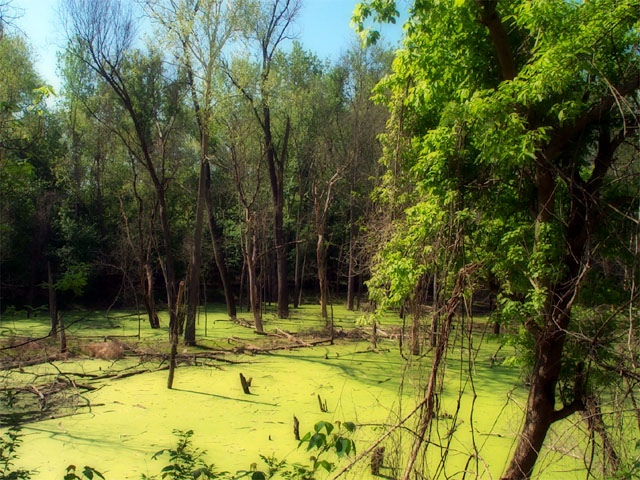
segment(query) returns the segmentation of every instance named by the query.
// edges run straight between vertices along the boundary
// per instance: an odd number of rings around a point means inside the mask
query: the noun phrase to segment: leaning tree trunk
[[[506,480],[522,480],[529,479],[549,428],[556,419],[555,402],[555,387],[560,374],[562,352],[565,336],[564,332],[555,327],[550,327],[541,337],[536,346],[536,362],[533,371],[529,396],[527,404],[526,415],[517,446],[505,475],[501,479]]]

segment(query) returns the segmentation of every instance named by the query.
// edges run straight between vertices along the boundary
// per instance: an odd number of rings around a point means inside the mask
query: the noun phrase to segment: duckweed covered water
[[[83,413],[24,425],[19,465],[38,470],[33,479],[60,479],[67,464],[90,465],[112,480],[134,478],[160,471],[164,462],[150,459],[156,451],[175,445],[174,430],[194,430],[193,445],[208,451],[207,459],[220,469],[234,472],[260,462],[259,455],[272,456],[292,462],[307,462],[310,454],[299,448],[293,434],[293,414],[300,420],[300,434],[311,430],[316,421],[352,421],[359,425],[355,439],[359,452],[384,432],[382,425],[392,425],[412,410],[421,396],[420,380],[426,379],[430,365],[427,358],[408,367],[394,341],[383,341],[375,353],[365,341],[341,341],[336,345],[275,352],[264,355],[229,355],[225,358],[241,363],[178,367],[173,390],[166,390],[166,370],[105,382],[99,389],[84,395],[93,407],[80,409]],[[498,346],[488,341],[478,357],[472,386],[453,350],[449,354],[442,401],[442,417],[434,425],[433,444],[426,462],[436,469],[442,454],[441,446],[450,445],[447,475],[460,478],[464,468],[479,472],[480,478],[497,478],[506,462],[521,420],[521,408],[526,399],[525,389],[513,387],[518,384],[518,369],[501,366],[490,368],[488,359]],[[223,318],[221,312],[209,314],[205,339],[202,315],[199,326],[200,345],[231,344],[233,338],[259,342],[265,339]],[[578,476],[576,460],[557,454],[574,440],[562,437],[562,425],[551,434],[553,448],[541,456],[542,478],[571,478]],[[137,319],[123,316],[109,324],[99,320],[77,322],[75,335],[104,335],[117,329],[121,335],[135,335]],[[268,329],[304,330],[320,326],[311,309],[300,311],[294,319],[284,321],[272,319],[267,322]],[[55,362],[56,367],[63,372],[100,372],[115,366],[111,361],[90,359]],[[400,428],[385,444],[388,461],[402,462],[403,452],[409,452],[411,437]],[[143,324],[144,342],[166,342],[166,331],[152,331]],[[17,383],[28,381],[29,374],[56,370],[51,365],[32,367],[12,380]],[[358,316],[341,311],[337,326],[352,329]],[[366,460],[350,473],[347,478],[371,478]],[[243,394],[238,373],[252,378],[251,396]],[[114,368],[129,368],[138,360],[120,359]],[[468,462],[475,443],[481,458]],[[327,404],[328,412],[320,412],[318,396]],[[28,328],[36,336],[38,325],[18,324]],[[477,395],[472,415],[473,386]],[[458,391],[465,390],[458,406]],[[4,320],[0,328],[9,328]],[[11,333],[20,333],[14,325]],[[39,327],[46,331],[46,321]]]

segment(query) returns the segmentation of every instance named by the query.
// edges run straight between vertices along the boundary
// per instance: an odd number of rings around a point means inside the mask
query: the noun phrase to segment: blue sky
[[[357,37],[350,26],[351,13],[359,0],[303,0],[303,7],[295,29],[305,49],[312,51],[321,58],[337,59]],[[64,36],[58,18],[58,0],[13,0],[12,5],[22,16],[15,21],[16,25],[25,33],[33,49],[33,54],[38,72],[44,80],[58,90],[61,84],[56,74],[56,52],[64,46]],[[384,40],[393,45],[400,39],[402,32],[400,23],[395,25],[384,25],[381,30]]]

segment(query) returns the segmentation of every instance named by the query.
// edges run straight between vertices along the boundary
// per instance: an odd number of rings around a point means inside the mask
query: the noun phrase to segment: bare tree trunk
[[[439,324],[439,306],[440,308],[439,299],[439,293],[437,283],[437,270],[433,273],[432,308],[432,316],[430,330],[429,340],[429,344],[431,347],[435,347],[437,343],[437,339]]]
[[[156,329],[160,327],[158,314],[157,313],[155,303],[155,297],[153,287],[153,273],[149,264],[145,263],[143,267],[144,271],[143,280],[144,284],[143,293],[143,300],[148,316],[151,328]]]
[[[168,389],[172,389],[175,372],[176,365],[177,347],[177,342],[172,342],[171,345],[169,372],[167,387]]]
[[[300,283],[299,288],[296,294],[298,298],[298,305],[302,305],[303,291],[304,278],[305,274],[306,258],[306,244],[305,247],[303,251],[303,258],[301,270],[300,275]]]
[[[58,315],[56,297],[56,292],[53,283],[53,277],[51,269],[51,265],[50,261],[47,261],[48,292],[49,304],[49,311],[51,322],[50,336],[55,336],[57,333],[59,316]]]
[[[191,255],[188,282],[188,301],[184,341],[185,345],[196,345],[195,325],[196,313],[200,298],[200,273],[202,257],[201,253],[203,223],[205,200],[206,166],[208,162],[205,158],[201,158],[195,218],[194,241]],[[208,141],[206,134],[202,141],[202,145],[203,152],[206,152],[206,145]]]
[[[354,245],[355,237],[354,212],[354,205],[353,194],[350,192],[349,213],[349,241],[348,264],[347,293],[347,310],[351,311],[354,309],[355,287],[356,274],[355,273]],[[353,184],[351,188],[353,190]]]
[[[205,168],[205,195],[209,224],[209,230],[214,253],[215,262],[217,266],[224,292],[228,316],[234,320],[237,316],[235,299],[231,287],[224,251],[222,247],[223,240],[222,235],[216,222],[211,198],[210,175],[210,167],[207,161]]]
[[[299,233],[300,232],[296,232],[295,253],[294,279],[294,287],[293,304],[293,308],[296,309],[299,307],[299,297],[298,293],[300,289],[300,247],[298,243]]]
[[[411,334],[411,349],[412,355],[416,356],[420,355],[420,317],[418,313],[415,308],[412,315]]]
[[[303,197],[302,178],[303,178],[300,165],[300,159],[298,159],[298,195],[299,199],[296,212],[296,225],[295,248],[294,288],[293,308],[298,308],[300,303],[301,275],[300,269],[301,267],[300,263],[301,249],[300,243],[301,225],[302,222],[301,217]]]
[[[614,474],[620,466],[620,459],[608,435],[598,400],[594,395],[588,395],[585,400],[585,409],[581,413],[583,419],[592,435],[597,433],[600,438],[602,443],[603,452],[605,459],[603,462],[603,476],[607,476],[607,474]],[[608,463],[610,468],[606,468]]]
[[[264,332],[261,313],[261,307],[259,299],[256,275],[256,261],[257,243],[254,233],[252,240],[247,240],[248,248],[250,249],[247,253],[247,267],[249,279],[249,294],[251,309],[253,315],[256,332],[260,333]],[[251,243],[249,247],[249,242]]]
[[[57,322],[59,326],[60,342],[60,353],[66,353],[67,349],[66,331],[64,324],[63,317],[58,311],[57,315],[58,317]]]
[[[325,321],[325,323],[328,319],[327,304],[328,288],[327,284],[326,261],[326,251],[323,233],[319,233],[317,242],[316,253],[320,298],[321,314]]]
[[[267,104],[262,104],[262,110],[263,116],[262,125],[265,143],[266,156],[274,210],[274,238],[277,263],[277,278],[278,318],[288,318],[289,314],[288,305],[287,256],[286,246],[283,223],[284,191],[284,167],[290,130],[290,121],[287,119],[284,137],[282,141],[282,151],[279,156],[273,143],[271,124],[270,109]]]

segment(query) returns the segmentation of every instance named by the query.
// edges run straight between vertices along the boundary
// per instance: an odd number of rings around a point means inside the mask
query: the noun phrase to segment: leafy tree
[[[3,273],[2,278],[3,285],[14,285],[18,287],[8,295],[15,302],[23,301],[32,309],[38,296],[38,285],[44,278],[48,245],[55,216],[54,201],[56,197],[52,166],[59,154],[59,134],[56,117],[49,113],[45,101],[52,92],[36,75],[26,42],[22,37],[7,32],[0,36],[0,74],[3,80],[0,86],[0,185],[3,200],[0,204],[0,242],[3,246],[0,253]]]
[[[394,63],[394,72],[379,88],[387,90],[392,117],[384,143],[387,172],[381,198],[389,210],[397,212],[387,243],[381,248],[370,286],[373,297],[382,302],[398,304],[415,293],[416,286],[431,268],[449,273],[444,278],[449,293],[459,274],[476,268],[475,281],[498,284],[498,317],[517,336],[528,361],[530,389],[521,433],[503,479],[529,478],[550,426],[583,409],[600,369],[623,368],[637,373],[633,352],[611,359],[607,353],[615,344],[602,345],[605,328],[621,321],[629,345],[638,346],[632,328],[637,270],[631,267],[638,206],[637,173],[639,46],[638,0],[594,2],[455,0],[415,2],[407,25],[405,42]],[[612,315],[588,331],[579,308],[593,309],[598,303],[630,310],[627,319]],[[355,11],[360,30],[367,36],[364,21],[376,12],[381,18],[396,14],[395,1],[368,1]],[[409,478],[422,438],[417,439],[404,478]],[[573,343],[583,345],[585,356],[577,358],[569,354]],[[616,278],[620,295],[601,296]]]
[[[273,229],[277,263],[278,307],[278,317],[288,318],[288,277],[287,250],[284,227],[284,201],[285,167],[287,160],[291,122],[286,112],[280,112],[275,108],[277,104],[276,88],[281,80],[275,67],[276,55],[284,41],[288,39],[291,24],[297,15],[300,8],[300,0],[269,0],[255,2],[249,5],[245,12],[246,18],[245,28],[243,34],[257,54],[259,63],[254,71],[244,69],[242,73],[254,73],[249,76],[241,76],[232,70],[228,71],[229,78],[251,108],[263,134],[263,145],[273,201]],[[284,125],[278,134],[276,112],[285,117]]]
[[[147,9],[153,18],[167,35],[169,44],[176,58],[186,71],[192,106],[197,126],[200,162],[194,238],[189,269],[188,286],[188,304],[185,333],[185,344],[195,344],[195,319],[197,306],[199,302],[202,234],[205,204],[207,209],[211,238],[216,262],[224,290],[228,313],[232,319],[236,316],[235,305],[222,247],[222,236],[216,223],[212,205],[210,186],[210,137],[212,133],[213,110],[216,99],[216,92],[220,78],[223,48],[239,31],[239,14],[242,10],[240,1],[228,2],[218,0],[202,1],[167,2],[160,4],[156,2],[147,2]]]

